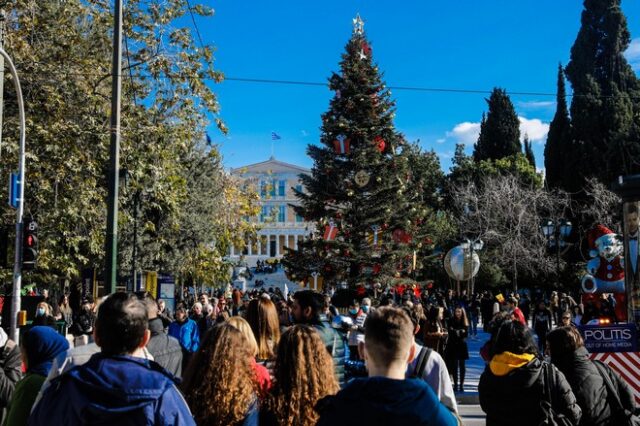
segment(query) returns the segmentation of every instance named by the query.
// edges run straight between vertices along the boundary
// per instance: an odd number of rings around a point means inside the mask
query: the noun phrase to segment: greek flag
[[[272,140],[280,140],[281,138],[282,137],[277,134],[278,133],[272,132],[271,135]]]

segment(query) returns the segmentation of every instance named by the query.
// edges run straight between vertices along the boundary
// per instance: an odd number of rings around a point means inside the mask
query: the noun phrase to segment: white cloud
[[[518,107],[522,109],[544,109],[551,108],[555,106],[555,101],[522,101],[517,103]]]
[[[305,130],[301,130],[301,134],[303,137],[307,137],[308,136],[308,132]]]
[[[628,48],[625,52],[625,56],[634,70],[640,70],[640,38],[634,38],[631,42]]]
[[[480,130],[480,122],[463,122],[458,124],[450,131],[446,132],[446,138],[452,139],[457,143],[463,143],[469,145],[474,145],[477,141]],[[529,119],[525,117],[519,116],[520,125],[521,141],[524,139],[524,135],[527,134],[530,140],[539,143],[543,143],[546,139],[547,134],[549,130],[549,123],[546,123],[539,119]],[[438,139],[436,143],[440,143],[442,139]]]
[[[538,119],[528,119],[519,115],[520,124],[521,142],[524,138],[525,134],[528,135],[529,140],[540,143],[543,143],[546,139],[549,129],[549,123],[545,123]]]
[[[446,142],[446,138],[439,138],[441,139],[437,139],[436,142],[438,144],[442,144]]]
[[[480,123],[468,122],[463,122],[458,124],[450,131],[446,133],[446,137],[455,139],[455,141],[459,143],[470,144],[476,144],[480,130]]]

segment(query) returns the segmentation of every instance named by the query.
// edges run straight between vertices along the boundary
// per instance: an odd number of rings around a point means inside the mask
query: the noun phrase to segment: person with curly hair
[[[257,403],[258,392],[255,380],[255,374],[250,361],[252,356],[250,344],[240,330],[228,323],[223,323],[213,327],[207,334],[198,351],[193,357],[185,374],[182,389],[197,424],[203,426],[257,425],[258,418]]]
[[[271,393],[267,398],[261,410],[260,417],[260,424],[270,426],[308,426],[315,425],[319,417],[314,407],[319,400],[326,396],[335,394],[339,389],[338,382],[334,373],[332,357],[327,351],[320,336],[312,326],[298,324],[291,327],[283,333],[277,349],[277,355],[275,369],[275,384]]]
[[[258,352],[258,346],[252,330],[248,322],[243,318],[239,316],[235,316],[228,319],[227,322],[235,327],[243,333],[249,344],[252,355],[250,361],[255,374],[255,379],[258,385],[261,397],[265,395],[271,387],[271,377],[270,373],[265,366],[257,363],[255,357]]]

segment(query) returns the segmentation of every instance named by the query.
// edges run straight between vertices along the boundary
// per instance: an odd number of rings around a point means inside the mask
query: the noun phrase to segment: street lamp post
[[[113,49],[112,68],[112,88],[110,157],[110,162],[108,182],[108,205],[107,228],[105,246],[105,289],[108,294],[115,293],[117,277],[117,246],[118,200],[119,166],[120,131],[121,101],[121,74],[123,18],[122,5],[122,0],[115,0],[114,15]]]
[[[566,239],[570,236],[572,229],[572,223],[566,219],[562,218],[554,222],[553,220],[549,219],[544,220],[540,227],[542,233],[546,238],[549,249],[555,249],[556,253],[556,260],[557,278],[559,284],[560,278],[560,258],[562,249],[567,246]]]
[[[471,293],[469,296],[473,295],[475,291],[475,275],[473,272],[473,261],[475,252],[483,250],[484,243],[480,238],[474,240],[466,239],[459,245],[468,253],[469,263],[471,269],[470,274],[471,290],[470,288]]]

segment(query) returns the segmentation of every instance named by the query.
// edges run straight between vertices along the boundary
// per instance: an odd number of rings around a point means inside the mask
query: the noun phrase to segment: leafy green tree
[[[223,78],[213,67],[213,46],[197,46],[183,18],[190,12],[184,1],[154,2],[131,0],[125,9],[122,122],[121,167],[128,172],[128,185],[123,184],[120,199],[119,231],[120,275],[126,277],[130,273],[134,222],[139,224],[137,264],[140,269],[192,274],[203,252],[212,261],[225,254],[225,244],[247,229],[238,226],[238,218],[254,210],[251,195],[225,176],[216,146],[205,146],[205,127],[213,119],[222,133],[227,129],[218,116],[218,103],[210,84]],[[84,268],[101,267],[104,255],[106,181],[109,150],[109,124],[111,89],[112,14],[111,3],[103,0],[77,0],[37,2],[29,0],[0,3],[8,11],[5,47],[16,63],[24,92],[27,121],[27,185],[25,189],[27,216],[37,219],[39,226],[40,254],[38,269],[25,278],[50,285],[59,279],[74,280]],[[5,85],[5,98],[2,176],[17,165],[17,116],[15,94],[11,85]],[[0,214],[5,225],[14,221],[14,212],[2,206]],[[209,17],[214,12],[204,5],[194,5],[191,12]],[[205,275],[210,276],[225,269],[219,262]]]
[[[575,143],[567,154],[571,158],[577,158],[582,167],[572,167],[572,173],[576,178],[569,188],[582,188],[586,178],[595,177],[608,184],[619,174],[639,173],[640,167],[636,159],[640,153],[640,144],[638,127],[640,118],[639,102],[640,86],[637,77],[623,55],[631,40],[625,17],[620,7],[620,0],[585,0],[581,20],[581,27],[571,51],[571,58],[565,70],[573,89],[573,96],[570,109]]]
[[[564,73],[561,63],[558,68],[556,104],[556,111],[553,119],[550,124],[547,140],[544,153],[545,157],[546,178],[546,182],[549,188],[554,189],[561,188],[569,190],[574,189],[568,187],[571,180],[571,176],[577,172],[569,165],[574,164],[575,160],[570,153],[575,153],[572,137],[571,122],[567,106]]]
[[[431,205],[437,195],[435,188],[442,177],[435,153],[422,153],[414,146],[407,144],[393,126],[394,104],[373,60],[371,47],[358,21],[340,62],[341,72],[333,74],[329,80],[331,89],[336,91],[328,110],[322,117],[321,145],[310,145],[307,152],[314,161],[310,176],[300,176],[306,190],[296,193],[302,204],[296,209],[298,214],[315,224],[314,236],[286,254],[284,263],[293,279],[306,279],[314,271],[320,273],[327,282],[346,282],[352,285],[373,281],[388,282],[413,274],[413,254],[430,242],[428,224],[434,211]],[[338,232],[335,236],[328,233],[334,229]]]
[[[490,97],[487,101],[489,109],[485,120],[482,121],[479,138],[474,150],[474,159],[477,161],[488,160],[494,160],[510,156],[522,152],[520,140],[519,120],[512,103],[509,97],[504,89],[496,88],[492,92]]]

